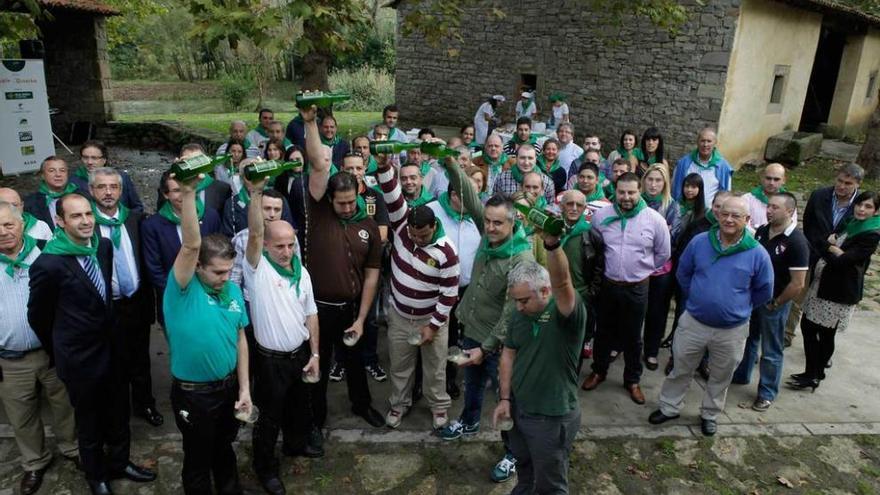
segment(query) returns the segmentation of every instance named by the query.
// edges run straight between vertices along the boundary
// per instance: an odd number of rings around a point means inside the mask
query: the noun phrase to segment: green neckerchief
[[[319,133],[320,139],[321,139],[321,143],[332,148],[336,146],[341,140],[338,134],[333,137],[332,139],[328,139],[323,136],[323,135]]]
[[[537,157],[538,168],[546,175],[550,175],[560,169],[560,163],[558,158],[555,160],[548,166],[543,155]]]
[[[501,172],[505,163],[510,159],[506,154],[502,152],[496,161],[493,161],[488,155],[484,154],[483,159],[484,164],[486,165],[491,175],[495,175]]]
[[[265,138],[269,138],[268,137],[267,131],[263,128],[261,124],[258,124],[255,129],[256,132],[260,135]]]
[[[627,222],[627,220],[634,217],[644,209],[647,205],[644,199],[640,197],[639,201],[634,208],[626,212],[621,211],[616,201],[613,205],[614,211],[618,214],[615,216],[609,216],[602,221],[602,225],[608,225],[619,220],[621,223],[621,230],[625,230]]]
[[[377,172],[378,168],[378,164],[375,158],[371,155],[368,160],[366,169],[365,174],[367,175],[372,174]]]
[[[706,219],[710,222],[710,225],[714,226],[718,226],[718,221],[714,214],[714,213],[711,209],[708,209],[705,215]]]
[[[431,165],[429,160],[426,160],[421,162],[419,166],[420,174],[423,178],[429,173],[431,169]]]
[[[479,258],[500,259],[509,258],[523,251],[531,250],[532,248],[528,240],[524,229],[515,226],[513,234],[510,238],[497,247],[489,247],[488,237],[483,237],[475,257]]]
[[[195,192],[198,193],[208,188],[214,181],[213,176],[207,175],[196,185]]]
[[[242,186],[237,194],[238,202],[246,208],[250,203],[250,197],[246,187]]]
[[[644,160],[649,166],[654,164],[657,163],[661,163],[663,162],[658,160],[656,154],[655,154],[648,157]]]
[[[541,210],[545,209],[547,205],[547,201],[545,196],[543,194],[538,196],[533,207],[537,209]]]
[[[663,198],[663,197],[662,193],[657,195],[651,195],[646,192],[642,192],[641,196],[646,201],[650,203],[661,202]]]
[[[118,212],[117,219],[105,217],[99,213],[96,205],[93,201],[92,206],[96,223],[100,225],[105,225],[111,227],[111,238],[114,248],[118,249],[120,247],[121,239],[121,228],[127,219],[129,214],[129,210],[124,204],[120,203],[117,204]]]
[[[339,218],[339,220],[344,226],[347,225],[357,223],[367,218],[366,203],[363,197],[359,193],[356,197],[356,210],[355,214],[351,217],[346,219],[344,218]]]
[[[53,237],[46,243],[45,248],[41,251],[45,254],[77,256],[87,256],[91,257],[94,264],[98,267],[98,260],[96,255],[100,237],[97,231],[94,232],[89,246],[84,246],[73,242],[62,228],[56,228]]]
[[[245,137],[242,141],[243,149],[244,147],[245,152],[249,149],[251,148],[251,144],[249,140]]]
[[[23,223],[23,233],[26,234],[29,230],[35,226],[38,220],[36,217],[29,213],[25,211],[21,212]]]
[[[331,177],[339,172],[339,171],[335,164],[331,163],[329,170],[329,174],[327,174]],[[307,175],[310,173],[310,164],[306,162],[303,169],[303,173]]]
[[[604,196],[611,201],[614,201],[616,195],[615,186],[614,182],[610,182],[602,188]]]
[[[227,280],[224,284],[221,289],[215,289],[205,284],[197,274],[194,274],[194,276],[202,287],[205,293],[210,297],[216,297],[222,307],[227,310],[233,299],[230,293],[231,282]]]
[[[605,199],[605,195],[603,189],[597,185],[592,193],[585,198],[587,203],[600,200]]]
[[[712,262],[717,261],[720,257],[728,256],[757,247],[759,244],[748,229],[744,229],[743,235],[739,241],[732,245],[725,248],[721,247],[719,226],[713,226],[708,233],[710,243],[715,251],[716,255]]]
[[[300,295],[300,290],[299,281],[300,283],[302,269],[301,262],[298,256],[294,255],[291,260],[291,265],[292,269],[288,269],[283,267],[272,259],[267,251],[263,249],[263,255],[266,260],[279,275],[289,281],[289,287],[296,285],[296,291],[298,298]]]
[[[476,150],[481,148],[481,146],[475,141],[477,140],[472,140],[472,141],[466,144],[466,147],[472,150]]]
[[[510,168],[511,172],[513,178],[517,184],[522,185],[524,178],[524,173],[520,170],[516,164]]]
[[[439,196],[438,201],[441,206],[447,215],[458,222],[463,222],[471,219],[471,216],[466,212],[459,212],[454,209],[451,205],[448,192],[444,192]]]
[[[52,201],[57,199],[66,194],[72,193],[77,191],[77,186],[70,182],[67,183],[62,191],[58,192],[52,191],[42,177],[39,181],[38,191],[45,195],[47,208],[50,206]],[[54,215],[54,212],[50,212],[51,215]]]
[[[165,218],[170,222],[176,225],[180,225],[181,222],[179,217],[174,211],[170,201],[166,201],[160,209],[159,208],[158,214]],[[200,221],[202,219],[205,211],[204,203],[198,198],[196,198],[196,206],[197,216]]]
[[[439,219],[435,219],[435,231],[430,242],[431,245],[436,244],[440,238],[445,237],[445,231],[443,227],[442,223]]]
[[[531,324],[532,334],[535,339],[538,335],[540,330],[541,324],[550,321],[552,309],[555,307],[555,300],[552,295],[542,312],[534,317],[528,317]]]
[[[580,216],[578,220],[562,237],[560,241],[561,245],[565,245],[568,240],[574,238],[580,237],[581,234],[587,232],[591,229],[591,225],[584,216]]]
[[[717,149],[718,148],[714,148],[707,164],[705,166],[701,161],[699,155],[699,150],[695,149],[692,151],[690,156],[694,164],[696,164],[699,168],[704,169],[709,169],[714,168],[721,159],[721,156]]]
[[[641,149],[637,147],[629,151],[619,146],[616,150],[622,159],[628,160],[633,157],[640,161],[644,161],[645,160]]]
[[[5,270],[9,277],[14,278],[14,272],[15,268],[27,269],[30,265],[24,262],[36,245],[36,241],[31,237],[25,234],[23,236],[23,247],[20,253],[16,257],[14,260],[0,253],[0,262],[8,265]]]
[[[858,235],[875,231],[880,230],[880,216],[875,215],[863,220],[858,220],[853,217],[849,219],[845,227],[845,233],[847,234],[847,238],[851,238]]]
[[[688,200],[683,197],[678,201],[679,212],[681,217],[694,210],[694,205],[693,200]]]
[[[86,166],[82,165],[81,165],[74,171],[74,175],[87,181],[89,180],[89,172]]]
[[[227,156],[230,157],[224,161],[221,165],[227,172],[230,179],[232,179],[238,172],[238,166],[233,163],[231,155],[228,153],[217,155],[216,154],[216,158]]]
[[[538,135],[534,133],[530,133],[528,141],[521,141],[517,133],[514,133],[512,137],[509,142],[512,142],[517,145],[521,145],[527,143],[533,145],[537,143],[537,139]]]
[[[757,199],[766,205],[769,203],[769,199],[766,195],[762,187],[758,185],[749,192]],[[786,192],[786,189],[784,187],[780,187],[779,192]]]
[[[412,200],[406,200],[409,207],[414,208],[424,205],[434,200],[434,198],[427,190],[424,186],[422,186],[418,197]]]

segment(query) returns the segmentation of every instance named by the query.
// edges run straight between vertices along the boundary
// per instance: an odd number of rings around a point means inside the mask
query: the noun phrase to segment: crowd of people
[[[51,155],[41,163],[39,189],[26,195],[0,188],[0,304],[5,323],[0,328],[0,394],[22,455],[21,493],[36,493],[53,458],[44,438],[41,408],[50,407],[60,455],[79,465],[93,494],[112,494],[110,479],[152,482],[157,474],[130,461],[130,415],[159,426],[165,421],[153,394],[149,351],[151,327],[158,322],[170,348],[172,414],[183,441],[182,483],[185,494],[242,493],[233,443],[242,422],[254,421],[252,469],[267,493],[283,493],[276,442],[285,456],[323,457],[328,383],[345,381],[352,413],[373,427],[399,428],[415,402],[425,398],[435,434],[447,442],[479,433],[486,389],[495,390],[493,424],[499,431],[506,453],[489,474],[496,483],[518,477],[513,493],[567,493],[568,456],[581,422],[580,394],[606,382],[611,362],[623,353],[622,387],[635,404],[647,402],[639,384],[645,368],[657,371],[660,348],[672,348],[651,424],[677,419],[695,373],[707,381],[699,416],[703,435],[714,435],[730,384],[748,384],[758,363],[759,381],[752,409],[766,412],[781,391],[784,349],[801,327],[807,369],[786,381],[791,389],[816,391],[830,368],[836,332],[844,331],[862,294],[865,272],[880,239],[880,195],[859,189],[865,172],[856,163],[841,166],[834,184],[811,193],[798,228],[796,197],[785,191],[786,168],[776,163],[763,167],[760,183],[743,195],[731,190],[733,169],[719,151],[714,129],[699,129],[694,149],[676,161],[665,155],[661,130],[622,131],[618,146],[607,155],[596,133],[580,132],[580,146],[561,94],[554,100],[553,136],[539,144],[532,130],[535,104],[527,92],[517,106],[516,132],[506,143],[491,127],[500,98],[492,97],[461,133],[443,143],[458,156],[439,160],[417,149],[372,155],[373,141],[410,141],[398,126],[399,108],[385,107],[382,122],[350,141],[340,138],[336,119],[325,109],[305,108],[286,126],[265,108],[250,133],[244,122],[231,122],[228,141],[215,151],[193,143],[181,147],[178,161],[202,154],[229,155],[213,172],[185,180],[166,170],[157,186],[157,212],[147,212],[130,176],[113,167],[105,144],[91,140],[82,145],[78,165]],[[259,159],[301,163],[277,177],[248,180],[242,170]],[[386,381],[392,386],[384,412],[378,411],[367,380]],[[565,225],[560,233],[543,228],[525,211],[558,215]],[[388,372],[379,364],[378,341],[380,322],[387,328]],[[417,131],[420,143],[440,142],[431,128]],[[580,382],[581,365],[591,358],[591,372]],[[449,417],[454,401],[463,397],[456,418]]]

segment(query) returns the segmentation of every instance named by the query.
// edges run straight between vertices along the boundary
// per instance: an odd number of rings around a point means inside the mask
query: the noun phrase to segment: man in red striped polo
[[[390,373],[392,389],[389,401],[391,406],[385,418],[388,426],[396,428],[413,403],[411,395],[417,356],[421,351],[424,395],[432,412],[434,429],[442,428],[448,421],[447,413],[451,400],[446,390],[445,365],[447,355],[448,317],[458,295],[459,263],[456,247],[445,234],[441,223],[428,206],[422,205],[409,210],[390,160],[379,155],[379,179],[394,234],[391,255],[393,309],[388,312],[388,335],[390,355]]]

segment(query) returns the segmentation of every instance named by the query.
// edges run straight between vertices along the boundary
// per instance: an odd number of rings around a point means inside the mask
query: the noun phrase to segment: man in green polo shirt
[[[587,316],[586,310],[580,296],[574,288],[560,238],[543,232],[542,236],[547,255],[547,270],[532,260],[523,261],[511,270],[508,276],[508,294],[516,305],[516,311],[510,316],[507,335],[499,366],[500,400],[492,416],[496,426],[501,419],[512,418],[515,424],[509,434],[510,447],[517,460],[518,483],[511,493],[568,493],[567,473],[571,448],[580,424],[580,410],[577,391],[577,369]]]
[[[228,239],[217,233],[201,238],[197,216],[195,186],[199,179],[180,184],[182,198],[181,219],[182,244],[168,279],[163,302],[167,338],[170,352],[172,381],[171,400],[176,423],[182,435],[184,456],[182,478],[184,494],[213,493],[214,486],[220,494],[241,493],[233,444],[240,424],[234,415],[238,410],[250,414],[252,407],[249,389],[248,350],[243,328],[249,324],[240,288],[229,280],[235,254],[234,248]]]

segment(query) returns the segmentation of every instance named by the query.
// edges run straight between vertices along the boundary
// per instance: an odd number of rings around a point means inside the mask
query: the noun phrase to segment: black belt
[[[0,358],[8,360],[18,360],[22,359],[27,355],[34,352],[42,350],[42,346],[37,348],[31,349],[24,351],[16,351],[12,350],[0,349]]]
[[[632,282],[622,281],[618,281],[607,278],[605,279],[609,284],[621,287],[631,287],[638,286],[644,284],[648,282],[650,277],[646,277],[645,279],[638,281]]]
[[[299,347],[292,351],[288,351],[284,352],[272,350],[264,347],[257,343],[256,343],[257,351],[260,355],[273,358],[286,359],[294,359],[298,354],[304,347],[304,345],[299,346]]]
[[[180,388],[182,391],[201,392],[205,392],[221,390],[226,388],[231,384],[233,384],[236,380],[235,372],[232,372],[224,378],[220,380],[208,382],[192,382],[180,380],[176,378],[172,378],[173,384]]]

